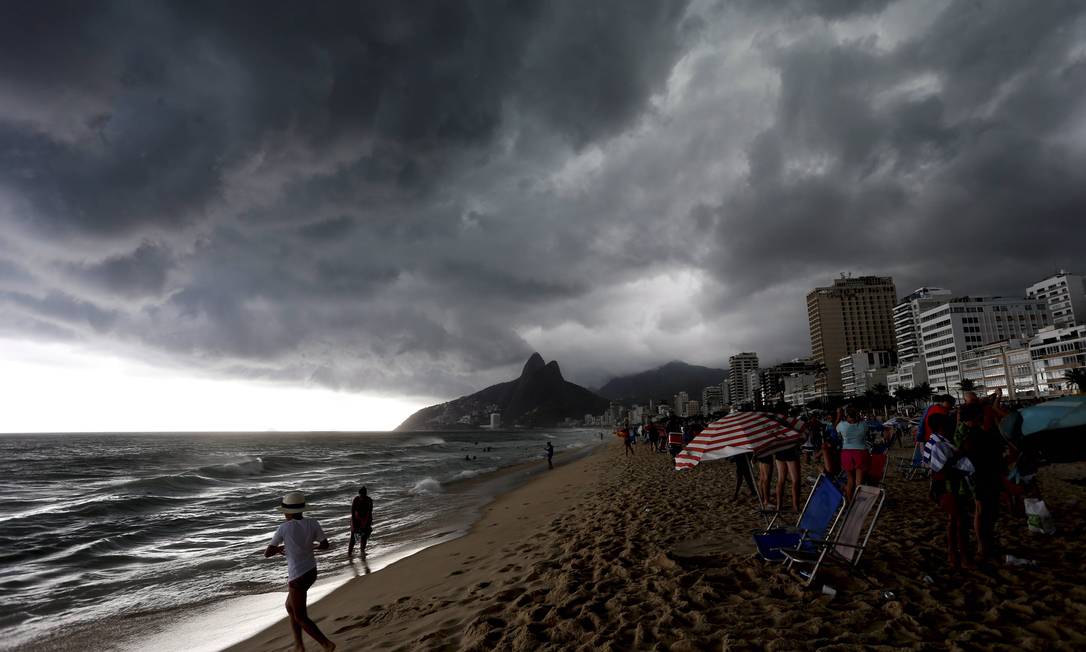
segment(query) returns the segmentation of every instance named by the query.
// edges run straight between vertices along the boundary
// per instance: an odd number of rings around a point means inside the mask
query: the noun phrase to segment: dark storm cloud
[[[126,296],[133,297],[148,295],[160,295],[165,287],[168,273],[175,263],[171,252],[160,244],[148,241],[143,243],[129,253],[111,256],[99,262],[71,265],[71,274],[80,280],[99,285],[107,291]]]
[[[844,271],[891,273],[902,291],[926,283],[973,291],[1018,292],[1059,265],[1080,266],[1084,193],[1076,176],[1086,162],[1084,8],[1078,3],[848,1],[659,3],[615,0],[589,3],[457,2],[205,2],[5,3],[0,16],[0,332],[146,347],[225,374],[316,383],[341,388],[447,395],[505,377],[536,347],[582,383],[678,357],[720,366],[734,350],[760,350],[765,360],[807,352],[802,293]]]
[[[719,242],[725,255],[714,254],[717,273],[741,294],[818,273],[826,283],[837,271],[893,271],[903,292],[922,284],[946,285],[962,291],[1022,293],[1025,286],[1059,266],[1081,265],[1082,215],[1086,210],[1086,191],[1075,173],[1086,161],[1081,135],[1086,59],[1068,57],[1081,42],[1084,6],[1077,3],[1023,4],[954,2],[936,16],[930,30],[888,49],[873,39],[842,41],[824,33],[783,45],[767,45],[769,59],[779,73],[781,86],[773,124],[754,138],[748,150],[749,178],[744,186],[726,196],[717,209]],[[1079,141],[1067,140],[1077,129]]]

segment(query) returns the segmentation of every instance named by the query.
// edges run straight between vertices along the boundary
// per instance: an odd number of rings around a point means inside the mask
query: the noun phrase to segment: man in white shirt
[[[306,601],[308,590],[317,578],[317,567],[314,550],[328,550],[330,545],[317,520],[303,517],[306,506],[304,493],[294,492],[285,495],[278,509],[284,514],[286,521],[279,526],[264,553],[266,558],[279,554],[286,556],[288,567],[288,594],[286,605],[296,650],[304,650],[301,633],[303,629],[327,651],[334,650],[336,646],[320,630],[307,614]]]

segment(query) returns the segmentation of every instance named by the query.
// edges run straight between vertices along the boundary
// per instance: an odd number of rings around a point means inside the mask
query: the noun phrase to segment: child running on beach
[[[264,553],[266,559],[281,553],[287,558],[288,578],[288,594],[286,604],[296,651],[305,650],[301,634],[303,629],[327,651],[335,650],[335,644],[327,638],[308,616],[306,603],[308,590],[317,579],[317,567],[314,550],[328,550],[330,545],[317,520],[301,516],[306,509],[305,495],[296,491],[284,496],[278,509],[283,513],[286,521],[279,526]]]

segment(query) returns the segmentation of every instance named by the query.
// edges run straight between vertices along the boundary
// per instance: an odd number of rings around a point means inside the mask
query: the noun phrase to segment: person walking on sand
[[[554,448],[552,442],[548,441],[545,448],[546,453],[546,457],[549,469],[553,469],[553,462]]]
[[[336,645],[325,636],[314,622],[308,617],[306,604],[307,592],[317,578],[317,567],[314,550],[329,550],[330,545],[317,519],[303,517],[303,513],[307,508],[304,494],[297,491],[284,495],[278,510],[284,514],[285,522],[279,525],[264,553],[266,559],[279,554],[286,556],[288,573],[288,593],[286,603],[294,644],[294,651],[305,651],[301,634],[303,630],[318,642],[325,651],[335,650]]]
[[[779,510],[784,511],[783,494],[786,477],[790,482],[790,492],[792,511],[798,512],[800,508],[800,487],[801,479],[800,458],[801,454],[800,445],[798,444],[793,447],[773,454],[775,469],[777,474],[775,490],[776,505]]]
[[[626,434],[624,439],[625,449],[625,456],[633,455],[635,451],[634,452],[635,435],[633,430],[627,427]]]
[[[730,459],[735,464],[736,476],[735,488],[733,500],[737,500],[744,480],[749,488],[751,496],[758,496],[751,473],[750,462],[750,454],[734,455]]]
[[[932,469],[929,494],[946,515],[946,538],[947,564],[954,569],[964,568],[971,569],[976,567],[969,545],[969,535],[964,516],[966,501],[963,495],[967,490],[963,472],[957,469],[955,464],[961,453],[951,447],[952,453],[938,471]],[[927,439],[931,439],[931,435],[937,435],[943,440],[949,442],[953,423],[949,415],[936,412],[928,421]]]
[[[858,486],[864,484],[864,477],[870,465],[870,457],[867,445],[868,425],[862,420],[858,411],[853,406],[846,409],[838,408],[837,417],[837,431],[841,434],[842,446],[842,466],[846,473],[846,486],[845,497],[846,501],[851,502],[852,496]]]
[[[368,539],[372,531],[372,521],[373,501],[367,494],[367,488],[364,486],[359,489],[358,495],[352,501],[350,538],[348,549],[348,558],[352,558],[356,535],[360,540],[360,556],[365,558]]]

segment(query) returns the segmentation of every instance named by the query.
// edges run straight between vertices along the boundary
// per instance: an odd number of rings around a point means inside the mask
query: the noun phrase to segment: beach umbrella
[[[1038,464],[1073,462],[1086,460],[1086,396],[1069,396],[1052,400],[1026,408],[1006,416],[1000,424],[1001,433],[1021,452],[1032,456]]]
[[[801,444],[805,440],[803,420],[797,417],[787,417],[765,412],[735,412],[709,424],[675,456],[675,470],[681,470],[694,467],[701,462],[731,458],[737,455],[744,455],[749,468],[751,458],[769,455]],[[765,498],[758,493],[758,501],[764,510]]]
[[[736,455],[749,454],[759,457],[790,448],[803,442],[803,421],[798,418],[792,418],[764,412],[736,412],[707,425],[675,458],[675,469],[680,470],[693,467],[702,462],[729,458]]]

